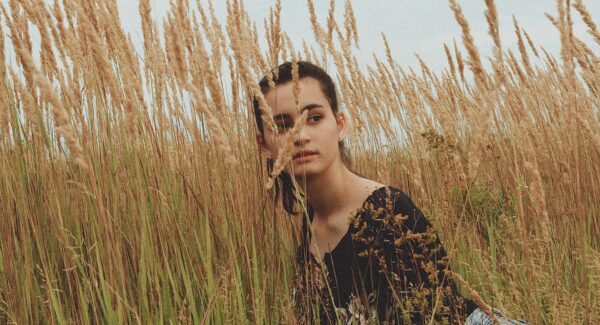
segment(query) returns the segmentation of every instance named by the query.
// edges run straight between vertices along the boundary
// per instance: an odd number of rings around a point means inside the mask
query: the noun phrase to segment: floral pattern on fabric
[[[375,190],[353,217],[347,234],[323,262],[319,262],[308,250],[307,237],[303,238],[298,257],[298,271],[296,275],[294,296],[300,323],[310,324],[317,320],[322,324],[340,323],[347,324],[415,324],[428,323],[432,320],[437,324],[450,324],[463,323],[466,317],[474,308],[466,306],[465,301],[458,293],[454,284],[446,275],[449,260],[434,229],[429,222],[404,193],[396,189],[388,187]]]

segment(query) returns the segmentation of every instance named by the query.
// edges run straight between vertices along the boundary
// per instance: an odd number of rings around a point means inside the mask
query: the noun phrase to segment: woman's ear
[[[261,133],[257,132],[255,136],[256,136],[256,140],[258,147],[259,145],[260,152],[262,156],[268,159],[272,159],[272,155],[266,144],[264,137]]]
[[[336,121],[338,129],[338,142],[342,142],[348,132],[348,125],[345,113],[342,111],[343,112],[338,112],[336,117]]]

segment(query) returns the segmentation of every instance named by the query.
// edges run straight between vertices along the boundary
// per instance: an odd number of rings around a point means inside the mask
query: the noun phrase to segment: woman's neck
[[[341,166],[332,166],[329,171],[320,175],[299,181],[303,188],[308,202],[314,209],[316,217],[325,220],[348,207],[354,203],[356,194],[351,190],[356,188],[360,183],[361,177],[351,172],[343,163],[339,162]]]

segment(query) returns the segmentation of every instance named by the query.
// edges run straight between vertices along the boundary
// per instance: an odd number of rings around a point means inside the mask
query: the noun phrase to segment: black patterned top
[[[434,323],[463,323],[465,319],[476,307],[473,302],[460,296],[453,281],[446,274],[449,261],[437,235],[431,224],[405,193],[393,187],[381,187],[371,194],[352,218],[348,231],[332,251],[325,254],[321,264],[309,251],[309,233],[306,220],[303,224],[302,241],[297,253],[297,270],[293,290],[297,318],[301,324],[309,324],[319,320],[321,324],[337,323],[366,324],[415,324],[428,323],[434,316]],[[309,206],[308,217],[312,221],[314,213]]]

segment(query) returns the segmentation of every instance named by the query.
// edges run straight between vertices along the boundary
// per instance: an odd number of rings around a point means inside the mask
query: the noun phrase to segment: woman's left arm
[[[461,310],[464,304],[463,298],[459,295],[455,285],[451,279],[447,277],[449,266],[449,259],[443,246],[433,226],[407,195],[401,191],[392,191],[386,205],[386,214],[380,240],[383,255],[392,297],[402,309],[413,309],[415,314],[420,314],[424,316],[438,315],[457,316],[464,314]]]

